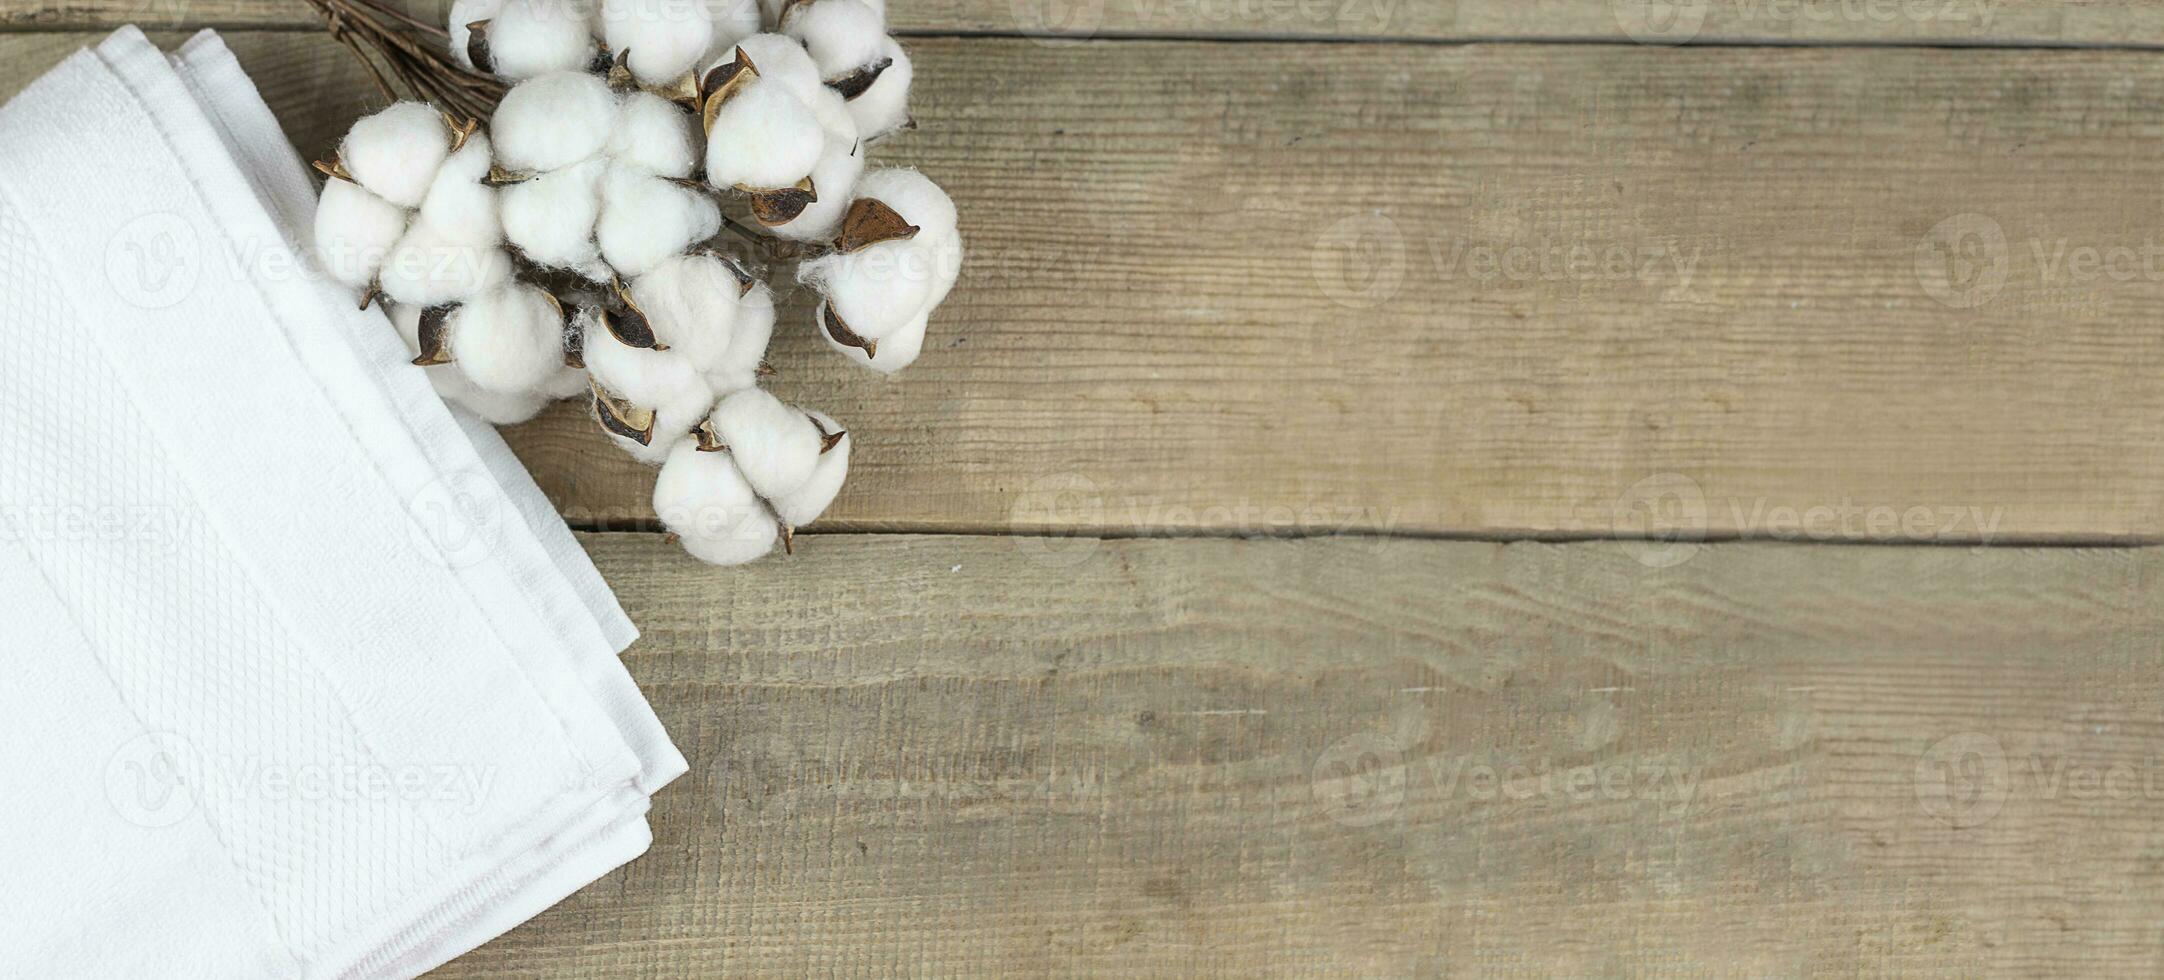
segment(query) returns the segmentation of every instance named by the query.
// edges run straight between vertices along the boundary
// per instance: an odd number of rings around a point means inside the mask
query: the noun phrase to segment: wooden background
[[[879,151],[940,178],[961,204],[971,261],[919,364],[890,382],[847,370],[799,325],[776,340],[777,393],[832,410],[858,436],[853,483],[793,558],[733,571],[695,565],[655,533],[644,473],[563,410],[511,434],[647,634],[627,658],[694,766],[656,801],[654,853],[442,972],[442,976],[681,977],[720,975],[2157,975],[2164,961],[2164,558],[2164,297],[2164,2],[2131,0],[891,0],[919,64],[918,132]],[[371,92],[299,0],[0,0],[0,94],[116,24],[223,30],[304,153],[323,154]]]

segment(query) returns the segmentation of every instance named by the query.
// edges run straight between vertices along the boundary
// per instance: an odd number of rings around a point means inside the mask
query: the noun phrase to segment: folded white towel
[[[298,247],[314,198],[306,173],[232,56],[207,32],[169,59],[131,27],[61,65],[0,110],[0,382],[12,404],[0,421],[0,640],[14,655],[23,682],[0,686],[0,780],[23,791],[0,837],[0,974],[51,976],[358,977],[417,975],[493,937],[645,850],[648,797],[686,767],[616,655],[636,635],[574,540],[492,430],[443,407],[384,320],[317,276]]]

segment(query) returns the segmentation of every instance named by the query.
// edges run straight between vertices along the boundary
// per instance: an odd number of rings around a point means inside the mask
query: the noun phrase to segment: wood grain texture
[[[921,43],[923,131],[882,153],[937,175],[959,200],[971,259],[923,360],[890,383],[851,372],[821,349],[798,308],[774,348],[779,393],[831,411],[863,440],[832,527],[930,530],[1074,526],[1132,533],[1335,531],[1596,535],[1667,523],[1720,535],[1977,540],[2155,537],[2164,500],[2164,264],[2155,228],[2164,163],[2154,152],[2164,62],[2142,53],[1502,46],[1447,48],[1106,43],[1058,48],[982,40]],[[651,473],[601,453],[592,428],[568,410],[515,433],[514,442],[568,515],[600,526],[646,516]],[[1910,512],[1926,515],[1901,532],[1825,511]],[[1678,506],[1646,518],[1638,505],[1672,490]]]
[[[905,34],[994,33],[1061,41],[1127,36],[1269,39],[1382,38],[1436,42],[1555,40],[1625,41],[1660,44],[1711,43],[1769,43],[2152,46],[2164,43],[2164,9],[2150,0],[2093,0],[2045,3],[2026,0],[896,0],[888,13],[894,29]],[[0,28],[89,29],[133,22],[147,27],[317,27],[321,19],[303,0],[11,0],[0,4]],[[405,0],[404,8],[434,23],[448,12],[447,0]]]
[[[2164,530],[2164,251],[2155,232],[2164,162],[2155,152],[2164,63],[2148,53],[1845,49],[1660,49],[1608,46],[1275,46],[1268,72],[1244,46],[1110,42],[1057,47],[980,38],[920,43],[922,131],[874,154],[937,174],[959,201],[972,258],[921,362],[891,381],[850,369],[812,336],[800,293],[772,350],[779,395],[831,411],[858,435],[852,482],[829,515],[828,529],[1078,529],[1119,533],[1589,535],[1664,533],[1900,541],[2150,540]],[[650,518],[651,473],[616,453],[569,407],[511,433],[519,452],[575,524],[619,529]],[[320,36],[251,33],[232,40],[305,153],[324,154],[367,99],[357,70]],[[16,87],[82,38],[1,36],[0,85]]]
[[[1869,548],[1771,544],[1713,545],[1657,568],[1632,546],[1383,541],[1111,541],[892,536],[822,536],[785,564],[732,572],[700,567],[648,534],[584,537],[646,636],[626,658],[694,767],[657,799],[652,853],[442,972],[441,976],[1340,975],[2151,975],[2160,965],[2164,701],[2152,683],[2164,661],[2164,553],[2148,550]]]

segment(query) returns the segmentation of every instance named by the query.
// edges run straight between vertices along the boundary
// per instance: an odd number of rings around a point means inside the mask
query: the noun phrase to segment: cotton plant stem
[[[400,91],[471,119],[485,119],[507,90],[501,81],[469,71],[451,59],[444,46],[448,33],[378,0],[308,0],[324,17],[330,32],[362,62],[379,91],[388,101],[397,99]]]

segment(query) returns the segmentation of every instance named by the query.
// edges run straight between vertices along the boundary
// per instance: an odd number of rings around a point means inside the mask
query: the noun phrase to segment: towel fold
[[[414,976],[486,941],[645,850],[648,798],[687,767],[617,656],[637,634],[561,520],[492,429],[443,405],[384,318],[317,274],[303,249],[315,193],[305,169],[232,55],[207,31],[169,57],[131,27],[72,57],[0,109],[0,383],[12,406],[0,418],[0,632],[23,682],[0,687],[0,779],[22,788],[0,848],[11,884],[0,892],[0,974],[51,976],[360,977]]]

